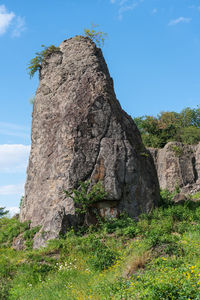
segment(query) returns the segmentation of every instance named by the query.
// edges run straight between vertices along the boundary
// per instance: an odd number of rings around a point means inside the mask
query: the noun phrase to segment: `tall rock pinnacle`
[[[89,38],[75,37],[62,42],[60,46],[60,52],[50,54],[43,63],[40,72],[40,82],[36,94],[33,110],[32,133],[32,144],[27,173],[27,178],[25,188],[25,197],[21,208],[20,221],[31,220],[31,226],[41,225],[44,234],[36,237],[34,246],[38,247],[44,244],[45,240],[57,237],[59,233],[65,231],[64,227],[69,225],[73,222],[75,213],[73,201],[65,196],[64,190],[70,190],[77,187],[79,181],[91,180],[92,183],[101,181],[109,197],[98,206],[104,214],[110,215],[125,211],[132,217],[136,217],[142,212],[148,212],[159,199],[159,187],[155,168],[151,156],[142,144],[139,132],[131,117],[123,111],[114,93],[113,83],[101,51]]]

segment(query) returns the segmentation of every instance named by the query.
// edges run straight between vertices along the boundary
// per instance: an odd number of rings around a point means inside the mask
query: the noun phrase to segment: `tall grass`
[[[124,215],[117,219],[110,219],[84,231],[76,232],[72,230],[59,239],[50,241],[47,247],[39,250],[31,250],[31,242],[33,233],[26,224],[20,224],[17,220],[4,218],[0,219],[0,299],[78,299],[163,299],[200,299],[200,203],[188,201],[184,204],[178,205],[172,204],[169,193],[161,206],[148,215],[141,215],[137,222]],[[20,233],[24,234],[24,238],[28,238],[30,243],[25,251],[16,251],[10,248],[13,238]]]

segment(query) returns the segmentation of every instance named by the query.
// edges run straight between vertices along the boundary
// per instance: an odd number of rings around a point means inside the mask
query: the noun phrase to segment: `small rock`
[[[185,202],[186,200],[187,202],[187,196],[184,194],[178,193],[180,194],[176,194],[173,198],[173,201],[178,204],[181,204]]]
[[[14,238],[12,244],[12,248],[18,251],[20,250],[24,250],[26,248],[25,245],[25,241],[23,235],[23,233],[21,233],[21,234]]]

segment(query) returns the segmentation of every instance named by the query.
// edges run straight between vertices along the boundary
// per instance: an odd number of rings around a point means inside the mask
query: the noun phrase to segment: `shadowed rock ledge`
[[[64,190],[70,190],[78,186],[78,182],[90,179],[92,183],[102,181],[103,185],[109,196],[104,202],[99,204],[106,215],[115,215],[119,212],[126,211],[132,218],[136,217],[142,212],[149,212],[159,199],[159,188],[157,176],[152,157],[142,144],[139,132],[131,117],[123,111],[114,93],[113,83],[101,51],[89,38],[77,37],[61,42],[60,52],[49,55],[41,65],[39,86],[36,93],[33,110],[32,133],[32,144],[27,173],[27,178],[25,188],[25,197],[21,208],[20,221],[31,220],[31,226],[41,225],[42,229],[35,239],[34,247],[44,246],[46,240],[57,237],[60,232],[64,232],[66,227],[77,223],[72,199],[65,197]]]

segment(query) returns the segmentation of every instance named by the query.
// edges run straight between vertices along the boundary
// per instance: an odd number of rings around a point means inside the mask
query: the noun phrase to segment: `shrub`
[[[180,157],[183,153],[183,151],[179,146],[175,145],[171,145],[171,149],[175,154],[176,157]]]
[[[84,31],[85,36],[88,37],[92,40],[100,47],[104,45],[105,37],[106,39],[107,34],[102,32],[103,31],[97,31],[94,29],[100,25],[98,25],[92,24],[91,26],[91,30],[90,28],[85,28]]]
[[[77,189],[73,189],[72,192],[66,191],[67,190],[64,191],[67,197],[70,197],[78,207],[76,207],[76,212],[83,214],[86,214],[93,203],[98,202],[103,200],[107,197],[107,193],[105,191],[101,182],[100,181],[91,186],[90,180],[85,182],[79,182],[79,186]]]
[[[43,61],[44,60],[52,53],[60,52],[60,48],[53,45],[46,47],[45,45],[41,45],[42,49],[43,48],[45,49],[39,52],[36,52],[36,56],[32,59],[30,61],[27,68],[30,78],[32,78],[37,71],[41,69],[41,65]]]
[[[101,223],[101,228],[105,234],[109,234],[113,233],[117,236],[121,236],[134,237],[137,233],[137,225],[136,221],[131,218],[126,214],[124,214],[126,213],[122,214],[117,218],[109,218],[105,220],[105,221]]]
[[[9,211],[5,211],[5,207],[0,207],[0,218],[8,214]]]
[[[14,218],[10,219],[6,218],[2,218],[0,221],[0,246],[2,246],[5,244],[9,246],[10,246],[15,236],[16,238],[18,235],[26,230],[28,230],[29,226],[29,224],[28,222],[22,223],[18,222],[20,221]]]
[[[104,270],[113,265],[114,261],[115,261],[117,256],[116,252],[112,251],[108,246],[106,246],[100,238],[95,236],[96,235],[92,235],[85,241],[87,245],[86,249],[87,251],[91,251],[92,254],[87,261],[88,265],[92,267],[95,271],[100,271]]]

